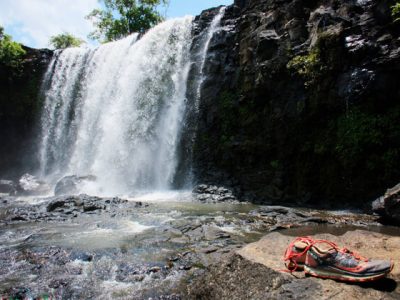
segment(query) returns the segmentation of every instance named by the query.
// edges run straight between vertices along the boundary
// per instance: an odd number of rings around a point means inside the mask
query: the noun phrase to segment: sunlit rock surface
[[[318,234],[313,237],[320,239],[327,239],[347,248],[356,251],[365,257],[381,259],[392,259],[396,265],[388,277],[379,281],[366,284],[351,284],[322,279],[304,277],[303,272],[288,273],[282,272],[285,268],[282,258],[287,246],[296,237],[284,235],[280,233],[270,233],[257,242],[248,245],[238,251],[225,261],[213,267],[205,274],[203,279],[196,282],[189,288],[191,298],[196,299],[330,299],[398,299],[400,295],[398,284],[400,277],[400,238],[396,236],[391,236],[359,230],[348,232],[340,236],[336,236],[329,234]]]

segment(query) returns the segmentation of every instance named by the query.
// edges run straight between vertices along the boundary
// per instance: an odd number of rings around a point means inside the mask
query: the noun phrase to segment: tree
[[[0,25],[0,63],[6,66],[11,68],[15,71],[20,70],[23,61],[22,59],[26,52],[18,42],[12,41],[11,36],[4,33],[4,28]]]
[[[50,45],[51,45],[56,49],[63,49],[71,47],[78,47],[84,43],[86,42],[76,37],[69,33],[63,33],[51,37],[50,40]]]
[[[89,38],[103,42],[107,42],[119,39],[135,32],[142,33],[149,29],[163,20],[163,18],[157,10],[158,5],[167,5],[168,0],[101,0],[104,4],[105,9],[94,9],[86,18],[91,20],[96,28],[96,30],[89,34]]]

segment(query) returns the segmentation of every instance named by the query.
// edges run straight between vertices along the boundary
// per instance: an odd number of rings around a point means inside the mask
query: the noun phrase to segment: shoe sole
[[[391,269],[382,273],[372,275],[364,276],[354,276],[346,274],[340,274],[331,272],[327,270],[314,268],[308,266],[304,266],[305,275],[306,274],[311,275],[311,276],[320,278],[337,280],[351,282],[367,282],[374,281],[380,279],[384,277],[391,271],[392,267],[391,268]]]

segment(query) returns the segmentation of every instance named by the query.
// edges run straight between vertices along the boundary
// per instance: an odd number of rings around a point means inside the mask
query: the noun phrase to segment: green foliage
[[[391,7],[391,13],[394,20],[394,22],[396,22],[400,21],[400,2],[398,2],[392,6]]]
[[[157,6],[161,4],[167,5],[168,0],[100,0],[104,3],[105,9],[94,9],[86,18],[91,20],[96,28],[94,32],[90,33],[89,38],[103,42],[108,42],[122,38],[134,32],[142,33],[149,29],[163,20],[163,18],[157,10]]]
[[[379,116],[373,116],[356,110],[349,113],[350,114],[344,115],[338,119],[338,125],[337,132],[338,142],[335,149],[341,159],[349,163],[353,162],[357,157],[361,157],[361,151],[370,150],[371,148],[383,146],[383,134],[382,132],[383,122]]]
[[[296,71],[299,75],[305,79],[305,86],[307,87],[311,85],[318,78],[322,75],[325,69],[321,61],[320,57],[320,53],[318,50],[314,50],[307,54],[295,56],[293,59],[288,62],[287,67],[288,69],[292,69]]]
[[[51,37],[50,40],[50,45],[51,45],[56,49],[63,49],[71,47],[78,47],[84,43],[86,42],[76,37],[69,33],[63,33]]]
[[[335,145],[332,150],[342,166],[350,174],[362,174],[366,178],[375,178],[375,173],[380,172],[379,180],[383,182],[391,180],[400,176],[400,172],[398,168],[398,163],[400,160],[400,127],[398,121],[400,117],[400,107],[398,106],[383,114],[368,113],[355,109],[337,119],[336,126],[336,140]]]
[[[12,41],[12,37],[4,33],[4,29],[0,25],[0,63],[10,68],[15,72],[19,72],[22,66],[22,62],[23,62],[22,58],[26,53],[25,51],[19,43]]]
[[[311,50],[305,54],[296,56],[288,62],[287,67],[288,69],[292,69],[298,73],[305,81],[304,86],[309,87],[315,83],[318,83],[319,79],[331,72],[341,65],[343,55],[341,50],[342,40],[342,27],[335,27],[318,33],[317,39]]]

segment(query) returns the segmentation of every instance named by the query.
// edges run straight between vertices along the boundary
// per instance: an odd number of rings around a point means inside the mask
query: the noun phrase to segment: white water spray
[[[176,149],[178,143],[185,104],[186,86],[189,67],[189,53],[191,42],[191,31],[192,17],[180,19],[170,20],[155,27],[139,40],[134,35],[120,41],[103,45],[95,50],[79,49],[68,49],[56,53],[45,79],[45,106],[42,116],[42,131],[40,155],[41,173],[54,181],[67,174],[92,174],[98,177],[96,181],[83,192],[109,195],[114,194],[129,193],[138,189],[151,190],[161,190],[170,188],[177,164]]]

